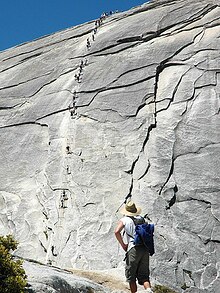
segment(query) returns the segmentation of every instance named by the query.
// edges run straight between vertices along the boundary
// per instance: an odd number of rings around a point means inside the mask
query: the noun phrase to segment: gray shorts
[[[139,284],[142,285],[145,281],[149,281],[149,253],[145,246],[134,246],[136,247],[132,247],[127,253],[126,256],[126,260],[125,275],[128,282],[136,281],[137,278]]]

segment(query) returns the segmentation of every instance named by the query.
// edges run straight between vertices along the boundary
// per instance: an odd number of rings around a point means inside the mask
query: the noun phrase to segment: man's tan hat
[[[129,216],[133,216],[140,215],[141,211],[141,208],[140,207],[136,207],[135,203],[133,201],[129,201],[120,211],[121,214]]]

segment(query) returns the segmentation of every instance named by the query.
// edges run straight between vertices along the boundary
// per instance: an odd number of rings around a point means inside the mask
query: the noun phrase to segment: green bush
[[[155,285],[154,289],[154,293],[177,293],[175,291],[167,287],[160,285]]]
[[[14,261],[10,252],[15,250],[18,246],[18,242],[14,239],[12,235],[7,235],[6,237],[2,236],[0,236],[0,292],[3,293],[23,293],[24,289],[27,284],[25,272],[23,268],[22,267],[22,261],[20,260]]]

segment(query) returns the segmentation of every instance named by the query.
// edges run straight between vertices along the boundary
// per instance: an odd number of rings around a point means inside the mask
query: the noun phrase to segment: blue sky
[[[132,7],[140,5],[148,1],[146,0],[1,0],[0,11],[0,51],[4,50],[27,41],[31,41],[35,39],[54,32],[79,24],[98,18],[103,11],[117,10],[122,11],[130,9]]]

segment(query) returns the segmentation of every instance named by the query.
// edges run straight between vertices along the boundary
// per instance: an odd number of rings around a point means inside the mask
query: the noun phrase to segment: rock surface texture
[[[95,293],[93,292],[101,293],[105,293],[116,292],[113,290],[107,289],[102,286],[90,281],[83,278],[77,276],[73,276],[73,274],[69,272],[62,270],[58,268],[50,267],[42,265],[35,263],[28,262],[24,262],[23,266],[28,276],[28,282],[29,286],[27,288],[28,293],[43,293],[41,292],[48,293],[52,293],[61,292],[65,293],[69,292],[74,293]],[[121,290],[117,292],[122,292]]]
[[[151,270],[152,280],[172,288],[179,292],[196,293],[220,293],[219,269],[220,265],[220,121],[219,117],[220,73],[220,0],[159,0],[106,17],[100,25],[92,21],[7,50],[0,53],[0,135],[1,139],[0,190],[0,234],[12,233],[20,243],[17,255],[63,268],[72,268],[104,270],[122,266],[123,254],[113,235],[114,228],[120,216],[116,211],[129,193],[156,226],[155,241],[156,253],[151,259]]]

